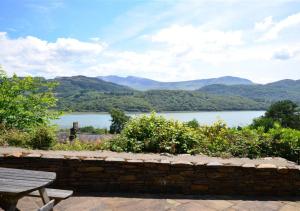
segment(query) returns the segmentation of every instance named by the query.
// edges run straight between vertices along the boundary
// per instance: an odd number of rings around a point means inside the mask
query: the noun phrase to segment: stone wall
[[[145,159],[147,160],[128,159],[112,157],[107,157],[103,158],[99,157],[77,156],[66,156],[58,154],[50,154],[16,152],[12,153],[0,153],[0,167],[7,167],[57,172],[57,178],[53,186],[57,188],[70,189],[82,192],[107,192],[128,192],[151,193],[202,194],[229,194],[250,195],[254,194],[269,195],[300,195],[300,169],[298,165],[277,166],[273,164],[267,163],[254,164],[250,162],[241,164],[233,163],[223,163],[218,160],[202,161],[191,162],[178,159],[175,161]]]

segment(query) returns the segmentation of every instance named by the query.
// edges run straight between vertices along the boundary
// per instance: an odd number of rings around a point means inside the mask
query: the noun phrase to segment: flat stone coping
[[[247,168],[255,168],[262,169],[271,168],[276,168],[280,170],[289,169],[298,169],[300,172],[300,166],[295,163],[279,157],[269,157],[256,159],[242,158],[229,158],[211,157],[203,155],[194,155],[184,154],[174,155],[166,153],[157,154],[153,153],[120,153],[109,151],[59,151],[31,150],[22,148],[8,147],[0,147],[0,157],[17,157],[21,158],[23,157],[55,159],[67,159],[90,160],[104,160],[108,162],[118,162],[141,163],[158,163],[176,165],[195,165],[218,166],[241,166]]]

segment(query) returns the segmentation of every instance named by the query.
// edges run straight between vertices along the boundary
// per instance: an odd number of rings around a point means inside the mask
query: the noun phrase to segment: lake
[[[228,126],[232,127],[239,126],[245,126],[251,123],[253,119],[263,115],[265,111],[228,111],[206,112],[163,112],[158,114],[163,116],[169,119],[173,119],[185,122],[190,120],[195,119],[200,123],[209,125],[219,120],[222,120],[226,122]],[[79,127],[86,126],[93,126],[99,128],[109,128],[110,124],[111,116],[107,113],[71,113],[63,115],[60,119],[53,121],[57,125],[62,128],[68,128],[72,127],[72,122],[79,122]],[[135,116],[142,115],[142,113],[128,113],[127,115],[134,117]]]

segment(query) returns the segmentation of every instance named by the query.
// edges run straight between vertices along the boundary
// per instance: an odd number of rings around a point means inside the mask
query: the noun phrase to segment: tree
[[[283,127],[287,128],[300,129],[300,113],[297,109],[297,104],[289,100],[282,100],[284,101],[280,101],[276,102],[270,106],[267,110],[264,115],[254,120],[251,126],[255,128],[262,127],[264,127],[266,132],[267,131],[272,128],[278,123]]]
[[[197,129],[200,125],[198,121],[194,118],[194,119],[191,120],[187,122],[186,123],[187,126],[192,128]]]
[[[285,100],[283,101],[279,101],[271,105],[267,111],[266,110],[265,116],[266,118],[270,118],[280,123],[282,127],[284,127],[296,129],[300,129],[300,115],[298,111],[297,110],[298,105],[295,103],[289,100]]]
[[[0,124],[4,124],[8,128],[14,128],[26,131],[28,131],[35,127],[44,125],[48,124],[51,119],[55,119],[59,116],[59,112],[50,111],[50,108],[53,108],[56,104],[57,99],[55,97],[52,91],[56,84],[52,82],[47,82],[41,78],[34,78],[29,76],[27,77],[21,78],[14,74],[10,79],[5,74],[1,74],[0,79]]]
[[[110,127],[110,133],[114,134],[116,133],[120,133],[124,127],[126,123],[130,118],[129,116],[125,115],[125,114],[122,110],[118,109],[113,109],[109,112],[110,114],[112,119],[111,121],[112,123]]]

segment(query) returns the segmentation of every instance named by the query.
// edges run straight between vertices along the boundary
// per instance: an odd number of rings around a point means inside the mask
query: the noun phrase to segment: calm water
[[[226,122],[230,127],[237,126],[244,126],[250,124],[254,118],[258,117],[264,114],[264,111],[221,111],[219,112],[182,112],[158,113],[161,115],[169,119],[173,119],[183,121],[187,121],[191,120],[195,118],[202,124],[211,124],[218,120],[222,120]],[[58,125],[59,127],[64,128],[69,128],[72,126],[72,122],[78,121],[80,126],[88,126],[90,125],[99,128],[109,128],[111,119],[109,113],[72,113],[68,114],[62,116],[59,120],[55,120],[54,123]],[[137,116],[142,114],[140,113],[129,113],[128,115],[133,116]]]

